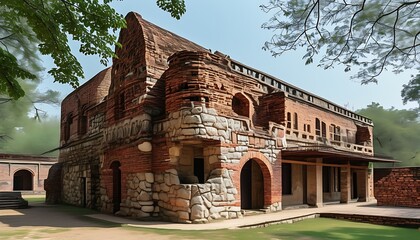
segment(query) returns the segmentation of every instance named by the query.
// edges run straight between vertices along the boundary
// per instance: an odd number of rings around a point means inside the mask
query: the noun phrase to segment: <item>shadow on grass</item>
[[[34,201],[35,202],[30,202],[30,208],[24,209],[18,209],[4,210],[0,211],[0,222],[11,227],[37,226],[70,228],[77,227],[102,227],[106,228],[115,227],[119,227],[122,225],[105,221],[87,217],[84,215],[99,213],[94,210],[67,205],[47,205],[47,204]]]

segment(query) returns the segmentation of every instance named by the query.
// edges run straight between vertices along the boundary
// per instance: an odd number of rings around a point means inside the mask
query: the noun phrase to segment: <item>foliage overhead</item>
[[[109,33],[109,29],[115,31],[126,25],[122,16],[109,6],[110,0],[104,0],[102,4],[97,0],[3,0],[0,9],[0,64],[1,68],[0,79],[0,93],[5,93],[14,99],[24,96],[24,92],[19,83],[19,79],[35,79],[37,75],[33,74],[33,65],[40,65],[36,56],[36,49],[42,54],[51,56],[56,66],[48,71],[54,78],[56,82],[67,83],[74,87],[78,87],[78,79],[83,77],[82,67],[73,54],[68,44],[68,39],[71,38],[80,43],[79,51],[86,55],[99,55],[101,63],[106,64],[109,58],[116,56],[110,46],[118,43],[115,35]]]
[[[374,148],[375,154],[390,156],[397,160],[402,161],[399,165],[404,166],[420,166],[420,151],[419,147],[420,139],[420,120],[419,112],[414,110],[400,110],[392,108],[388,109],[384,109],[379,103],[373,103],[365,108],[357,111],[360,114],[368,117],[372,119],[374,123]]]
[[[388,0],[362,0],[348,1],[328,0],[324,1],[316,0],[270,0],[268,4],[261,6],[264,11],[273,13],[273,17],[261,27],[276,31],[271,40],[266,42],[263,48],[271,51],[274,56],[280,55],[285,52],[302,47],[306,49],[306,53],[303,57],[307,64],[313,63],[315,55],[322,54],[319,65],[327,69],[340,64],[345,65],[345,72],[350,71],[354,65],[359,70],[352,77],[360,80],[364,84],[378,81],[377,77],[388,68],[397,74],[408,69],[420,70],[420,0],[402,0],[398,1]],[[419,101],[420,88],[418,82],[418,76],[413,78],[404,88],[402,95],[404,102],[411,101]]]
[[[157,2],[156,2],[159,7],[165,11],[169,12],[173,18],[175,18],[179,20],[182,15],[186,12],[185,0],[157,0]]]

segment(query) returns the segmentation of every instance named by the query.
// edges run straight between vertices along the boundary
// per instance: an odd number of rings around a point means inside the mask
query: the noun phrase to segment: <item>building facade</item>
[[[57,158],[49,157],[28,155],[12,154],[0,154],[0,192],[11,191],[21,191],[29,193],[45,193],[44,188],[44,180],[47,178],[49,169],[57,162]]]
[[[126,18],[127,28],[121,30],[119,41],[123,47],[115,50],[119,58],[113,60],[113,66],[103,71],[66,97],[62,104],[60,157],[62,186],[61,201],[121,215],[138,217],[159,216],[170,221],[190,223],[206,222],[213,219],[241,217],[244,209],[263,209],[267,211],[277,211],[287,206],[305,204],[321,207],[325,202],[369,201],[373,196],[373,184],[369,161],[383,161],[374,157],[372,141],[372,121],[322,98],[234,60],[219,52],[215,53],[146,21],[137,13],[129,13]]]

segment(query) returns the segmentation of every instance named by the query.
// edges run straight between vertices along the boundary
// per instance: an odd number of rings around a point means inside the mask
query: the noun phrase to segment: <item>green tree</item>
[[[397,165],[406,166],[420,166],[420,151],[419,147],[420,139],[420,128],[419,113],[414,110],[400,110],[392,108],[388,109],[385,109],[377,103],[372,103],[372,104],[363,109],[358,110],[359,114],[366,116],[372,119],[374,123],[374,148],[375,154],[390,156],[402,162]]]
[[[78,79],[84,77],[82,67],[71,51],[69,44],[69,38],[80,43],[79,51],[86,55],[99,55],[101,63],[106,65],[109,59],[115,57],[113,46],[120,46],[117,42],[117,37],[110,30],[114,32],[125,26],[125,21],[122,15],[118,14],[110,5],[111,0],[1,0],[0,9],[0,94],[5,94],[16,100],[26,94],[20,84],[20,79],[36,79],[35,71],[41,67],[37,53],[51,56],[56,66],[48,71],[54,78],[56,82],[67,83],[74,87],[79,85]],[[170,12],[173,17],[178,19],[185,11],[185,0],[157,0],[157,5],[164,10]]]
[[[306,53],[303,57],[308,65],[313,62],[315,55],[322,54],[318,65],[327,69],[340,64],[345,65],[345,71],[350,71],[355,65],[358,70],[352,77],[360,80],[364,84],[378,81],[378,76],[386,69],[392,69],[395,74],[408,69],[420,71],[420,0],[403,0],[399,1],[387,0],[364,0],[346,1],[330,0],[326,1],[314,0],[270,0],[268,4],[261,7],[265,12],[273,12],[273,17],[261,27],[275,31],[274,36],[264,44],[264,49],[271,51],[274,56],[280,55],[285,52],[302,47],[306,49]],[[404,101],[416,101],[420,103],[419,95],[420,89],[418,82],[419,77],[413,76],[412,80],[407,83],[401,93]]]
[[[0,94],[0,152],[13,153],[36,154],[41,154],[50,150],[58,147],[59,143],[59,120],[55,118],[49,118],[41,108],[40,104],[50,104],[59,105],[58,93],[50,90],[43,93],[35,90],[40,81],[22,80],[20,84],[26,93],[25,96],[17,100],[12,99]]]

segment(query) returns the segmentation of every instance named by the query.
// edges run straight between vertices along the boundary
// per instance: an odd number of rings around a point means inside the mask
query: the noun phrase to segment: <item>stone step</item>
[[[27,208],[28,206],[28,202],[22,198],[21,193],[19,192],[0,192],[0,209],[10,209],[23,208]]]

